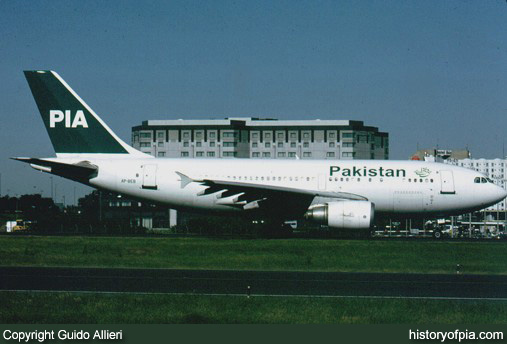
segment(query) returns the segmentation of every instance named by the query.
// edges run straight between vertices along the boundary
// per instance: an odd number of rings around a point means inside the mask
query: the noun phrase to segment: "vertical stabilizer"
[[[117,155],[125,156],[132,155],[147,157],[152,157],[143,153],[128,145],[117,136],[100,118],[70,87],[58,74],[52,71],[24,71],[25,75],[41,115],[57,156],[66,156],[98,154]]]

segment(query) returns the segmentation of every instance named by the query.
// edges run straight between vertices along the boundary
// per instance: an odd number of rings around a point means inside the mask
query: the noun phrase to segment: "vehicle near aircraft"
[[[304,217],[332,228],[370,229],[376,215],[394,215],[434,217],[466,213],[487,207],[505,198],[507,193],[476,171],[450,165],[417,161],[361,160],[277,160],[237,159],[182,159],[155,158],[133,148],[120,139],[102,120],[67,84],[58,74],[52,71],[37,70],[24,72],[56,153],[54,158],[13,158],[30,164],[33,168],[94,187],[119,193],[143,200],[164,204],[170,208],[228,214],[242,214],[269,219],[280,223]]]
[[[32,227],[32,221],[26,221],[19,219],[18,220],[12,221],[7,221],[6,224],[6,232],[11,233],[11,232],[26,231],[31,229]]]

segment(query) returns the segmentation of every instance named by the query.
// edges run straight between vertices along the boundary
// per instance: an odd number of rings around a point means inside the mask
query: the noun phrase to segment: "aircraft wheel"
[[[442,234],[441,230],[437,229],[436,228],[433,232],[433,237],[436,239],[440,239],[442,238]]]

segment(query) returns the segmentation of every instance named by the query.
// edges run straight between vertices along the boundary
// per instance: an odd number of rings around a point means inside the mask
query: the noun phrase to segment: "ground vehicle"
[[[13,221],[7,221],[6,226],[6,231],[9,232],[24,231],[29,230],[32,222],[31,221],[27,221],[20,219]]]

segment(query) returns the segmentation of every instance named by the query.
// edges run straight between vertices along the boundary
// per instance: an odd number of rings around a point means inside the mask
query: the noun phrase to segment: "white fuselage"
[[[498,202],[506,196],[505,190],[489,182],[476,183],[476,178],[484,178],[478,172],[446,164],[411,161],[362,160],[305,160],[191,159],[155,159],[151,158],[95,159],[88,157],[88,161],[98,166],[98,176],[90,180],[91,186],[116,192],[137,198],[162,203],[177,209],[189,209],[222,212],[237,212],[243,209],[221,204],[215,194],[202,194],[207,187],[196,181],[183,186],[179,172],[197,181],[206,179],[271,186],[276,186],[324,192],[349,193],[361,196],[375,204],[375,212],[385,214],[443,215],[452,214],[459,214],[481,209]],[[297,217],[303,214],[293,214]]]

